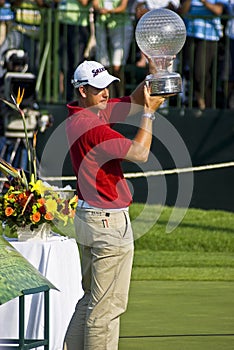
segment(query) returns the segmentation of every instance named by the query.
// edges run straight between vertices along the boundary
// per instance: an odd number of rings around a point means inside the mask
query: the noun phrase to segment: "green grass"
[[[130,215],[132,219],[135,235],[140,238],[136,239],[136,248],[157,251],[177,251],[230,252],[234,253],[234,214],[229,212],[211,210],[189,209],[181,221],[181,215],[183,215],[183,209],[176,209],[176,213],[172,220],[170,216],[172,212],[172,208],[149,205],[145,206],[144,212],[142,212],[144,206],[140,204],[131,205]],[[172,232],[167,233],[167,227],[173,225],[177,225]]]
[[[135,253],[133,270],[132,275],[132,280],[180,280],[203,281],[234,281],[234,254],[232,253],[192,252],[180,252],[162,251],[156,252],[144,250],[136,250]]]
[[[229,212],[212,210],[189,209],[179,224],[169,234],[167,231],[168,223],[170,219],[173,208],[163,207],[152,205],[132,204],[130,211],[130,215],[133,223],[135,235],[140,238],[135,240],[135,254],[132,280],[176,280],[207,281],[234,281],[234,214]],[[180,219],[184,209],[177,209],[177,218]]]
[[[121,326],[119,350],[230,350],[234,349],[234,241],[234,214],[229,212],[210,210],[189,209],[186,213],[182,209],[178,209],[173,213],[173,208],[139,204],[135,203],[130,207],[130,214],[135,234],[135,254],[129,300],[128,310],[121,318]],[[75,237],[73,227],[67,227],[63,233],[70,236]]]
[[[233,297],[234,287],[234,282],[224,282],[158,281],[133,281],[131,284],[129,303],[127,312],[121,317],[121,337],[119,350],[220,350],[230,350],[234,348],[234,301]]]
[[[234,350],[234,298],[234,217],[233,213],[212,210],[208,211],[196,209],[189,209],[181,222],[173,221],[175,229],[168,233],[168,225],[173,208],[161,208],[157,206],[147,206],[139,220],[135,220],[143,210],[143,205],[133,204],[130,212],[137,238],[135,242],[135,253],[128,309],[121,319],[121,334],[119,350]],[[178,209],[177,217],[179,221],[184,213]]]

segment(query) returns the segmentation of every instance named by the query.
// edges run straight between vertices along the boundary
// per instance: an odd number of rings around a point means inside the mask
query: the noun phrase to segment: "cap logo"
[[[95,77],[100,73],[106,70],[106,68],[104,67],[100,67],[102,68],[94,69],[92,70],[93,76],[94,77]]]

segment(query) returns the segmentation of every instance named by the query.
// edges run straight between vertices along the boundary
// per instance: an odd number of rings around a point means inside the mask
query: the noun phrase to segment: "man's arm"
[[[87,6],[89,4],[90,0],[77,0],[77,2],[78,2],[83,6]]]
[[[177,13],[181,15],[185,14],[190,10],[191,4],[191,0],[184,0],[180,2],[180,5],[178,9],[177,8]]]
[[[20,7],[23,1],[24,0],[15,0],[14,2],[13,0],[13,5],[17,7]],[[46,6],[45,5],[44,0],[36,0],[36,4],[40,7]]]
[[[144,98],[144,108],[142,114],[141,122],[137,133],[125,157],[125,159],[130,161],[145,162],[147,161],[150,150],[152,139],[152,129],[153,119],[153,114],[165,100],[165,98],[161,96],[150,96],[148,89],[146,85],[140,85],[144,92],[143,94]]]
[[[139,112],[139,107],[141,110],[143,105],[144,107],[145,100],[144,89],[145,81],[142,81],[131,94],[130,96],[131,100],[131,109],[129,115],[133,115]],[[151,74],[155,74],[156,72],[156,68],[153,63],[151,59],[146,57],[148,61],[149,65],[149,73]]]
[[[174,95],[172,94],[165,96],[150,96],[149,90],[144,81],[140,83],[130,96],[131,100],[131,109],[129,115],[133,115],[140,112],[142,113],[141,123],[139,127],[138,131],[126,156],[125,159],[130,161],[145,162],[148,160],[152,139],[152,128],[153,120],[147,117],[155,112],[165,100],[165,98]],[[157,71],[152,59],[147,57],[149,65],[149,70],[150,74],[155,74]]]
[[[46,7],[46,5],[44,1],[45,0],[36,0],[37,5],[40,7]]]
[[[201,3],[209,10],[216,15],[219,16],[223,13],[223,6],[221,3],[217,3],[213,4],[208,1],[204,0],[201,0]],[[186,14],[190,9],[191,5],[191,0],[185,0],[183,1],[182,1],[180,6],[177,11],[180,15]]]
[[[201,1],[205,7],[213,13],[218,16],[221,16],[223,12],[223,4],[219,3],[217,3],[213,4],[208,1],[204,0],[201,0]]]
[[[94,10],[100,13],[101,14],[111,14],[124,13],[126,9],[128,4],[128,0],[121,0],[120,4],[116,7],[111,9],[106,9],[105,7],[101,7],[101,5],[100,0],[93,0],[93,6]]]

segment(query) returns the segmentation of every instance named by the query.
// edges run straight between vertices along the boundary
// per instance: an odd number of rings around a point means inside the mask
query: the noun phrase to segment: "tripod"
[[[27,168],[27,162],[28,160],[26,143],[25,139],[19,137],[17,138],[7,138],[5,139],[5,143],[2,149],[0,156],[9,163],[13,166],[17,168],[23,168],[25,171]]]
[[[25,138],[17,137],[18,138],[13,138],[5,137],[5,142],[3,146],[0,155],[1,159],[2,158],[12,165],[14,168],[18,168],[22,169],[27,172],[29,170],[28,167],[28,153],[27,144]],[[39,161],[37,157],[36,159],[36,164],[37,170],[39,167]],[[31,139],[29,139],[30,145],[30,149],[31,147]]]

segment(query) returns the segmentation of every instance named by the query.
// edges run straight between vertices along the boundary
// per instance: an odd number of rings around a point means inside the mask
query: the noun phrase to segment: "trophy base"
[[[146,81],[149,87],[150,95],[153,96],[160,95],[177,94],[181,92],[182,92],[182,81],[181,76],[177,73],[170,73],[163,75],[159,74],[151,75],[147,77],[146,76]]]

